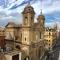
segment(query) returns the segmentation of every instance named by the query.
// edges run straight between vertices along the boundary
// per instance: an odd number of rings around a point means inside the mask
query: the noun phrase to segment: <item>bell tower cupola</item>
[[[42,9],[41,12],[37,19],[38,21],[40,33],[39,32],[40,38],[40,39],[44,37],[43,34],[44,34],[45,24],[45,17],[42,13]]]
[[[40,20],[45,21],[45,17],[42,12],[42,8],[41,11],[41,12],[39,16],[38,17],[38,22],[40,22],[42,21]]]
[[[42,9],[41,8],[41,12],[37,19],[39,24],[41,28],[41,31],[43,29],[45,25],[44,26],[45,21],[45,17],[42,13]]]
[[[34,21],[34,16],[35,14],[34,9],[29,3],[24,9],[22,13],[23,15],[23,24],[25,27],[29,26],[29,27],[33,25]]]

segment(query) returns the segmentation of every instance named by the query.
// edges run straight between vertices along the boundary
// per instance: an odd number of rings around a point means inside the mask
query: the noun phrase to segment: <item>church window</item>
[[[50,44],[49,45],[50,47]]]
[[[49,39],[51,35],[49,31]]]
[[[22,32],[21,34],[21,39],[22,37]]]
[[[24,18],[27,19],[27,17]]]
[[[26,16],[25,19],[25,24],[27,24],[28,20]]]
[[[26,38],[25,36],[25,40],[26,42]]]
[[[40,40],[41,38],[41,31],[40,33]]]
[[[31,21],[33,18],[34,17],[31,17]]]
[[[49,41],[50,43],[50,40]]]

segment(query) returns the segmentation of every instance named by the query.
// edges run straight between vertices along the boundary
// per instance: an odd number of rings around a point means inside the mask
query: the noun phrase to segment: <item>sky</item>
[[[43,15],[44,15],[46,20],[45,21],[45,25],[48,26],[53,26],[51,25],[55,23],[53,22],[57,22],[58,25],[60,25],[60,0],[0,0],[0,26],[5,26],[8,22],[12,21],[16,23],[17,24],[18,24],[22,23],[23,19],[22,20],[23,17],[21,13],[24,9],[26,5],[30,2],[31,6],[33,7],[36,14],[35,15],[35,22],[37,20],[38,14],[39,16],[42,8]]]

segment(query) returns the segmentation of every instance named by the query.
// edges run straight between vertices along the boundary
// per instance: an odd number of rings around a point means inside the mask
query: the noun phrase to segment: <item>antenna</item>
[[[41,10],[40,8],[41,12],[40,12],[42,16],[42,1],[44,0],[40,0],[41,4]]]
[[[41,13],[42,16],[42,8],[40,13]]]

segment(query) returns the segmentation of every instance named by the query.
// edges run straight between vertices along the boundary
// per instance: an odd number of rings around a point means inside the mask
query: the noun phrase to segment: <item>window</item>
[[[26,18],[25,16],[25,24],[27,24],[28,20],[27,16]]]
[[[26,38],[25,36],[25,40],[26,42]]]
[[[51,35],[49,31],[49,39]]]
[[[27,17],[24,18],[27,19]]]
[[[49,45],[50,47],[50,44]]]
[[[41,31],[40,33],[40,40],[41,38]]]
[[[50,40],[49,41],[50,43]]]
[[[31,17],[31,21],[33,18],[34,17]]]
[[[21,39],[22,37],[22,32],[21,34]]]
[[[46,40],[47,42],[49,41],[47,40]]]

